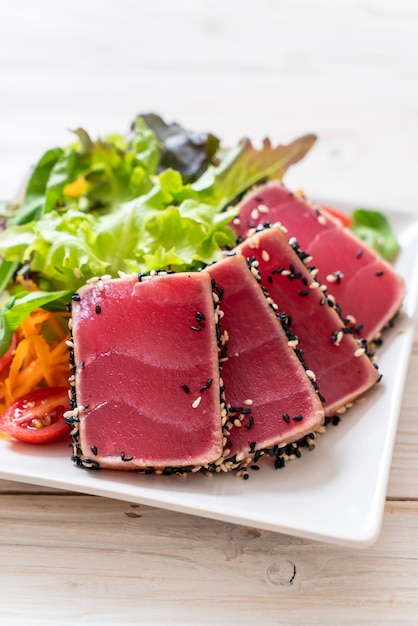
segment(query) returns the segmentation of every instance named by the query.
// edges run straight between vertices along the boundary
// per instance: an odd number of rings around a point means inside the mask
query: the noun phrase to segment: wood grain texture
[[[4,496],[0,498],[2,577],[0,613],[12,624],[32,614],[43,624],[53,623],[58,614],[62,624],[136,623],[155,624],[241,624],[249,626],[255,622],[271,624],[301,624],[309,613],[309,624],[399,624],[400,610],[405,618],[402,623],[412,623],[418,612],[418,502],[388,503],[381,538],[377,545],[360,553],[343,548],[331,547],[267,532],[105,499],[83,496]],[[19,604],[16,603],[15,589],[19,587]]]
[[[68,129],[83,126],[93,134],[125,130],[137,112],[154,110],[194,128],[212,130],[229,143],[246,134],[259,143],[266,134],[279,143],[307,132],[317,132],[319,140],[307,158],[287,174],[288,185],[304,188],[312,198],[418,213],[416,164],[418,93],[418,3],[413,0],[229,0],[167,0],[73,1],[59,4],[51,0],[18,0],[0,5],[0,200],[12,197],[28,169],[47,147],[72,141]],[[97,624],[204,625],[208,624],[345,626],[418,624],[418,337],[416,333],[404,394],[392,464],[382,534],[374,546],[366,550],[351,550],[138,505],[0,480],[0,622],[1,626]]]

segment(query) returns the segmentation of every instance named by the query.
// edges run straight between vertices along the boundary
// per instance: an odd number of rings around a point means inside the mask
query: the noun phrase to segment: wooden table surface
[[[28,168],[47,147],[72,141],[67,129],[83,126],[94,133],[125,130],[137,112],[154,111],[196,129],[210,129],[230,143],[247,134],[257,142],[267,135],[279,143],[313,130],[320,139],[308,157],[285,177],[289,185],[305,188],[311,196],[381,208],[418,212],[418,4],[413,0],[246,0],[225,2],[204,0],[118,0],[74,0],[67,2],[18,0],[0,5],[0,199],[12,196]],[[104,498],[52,490],[0,480],[0,624],[13,624],[229,624],[396,625],[418,623],[418,337],[416,333],[403,399],[381,535],[373,546],[359,551]]]

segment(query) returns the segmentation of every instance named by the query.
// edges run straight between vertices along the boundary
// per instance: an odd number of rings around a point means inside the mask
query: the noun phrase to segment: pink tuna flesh
[[[230,422],[241,416],[241,427],[232,427],[228,438],[231,445],[225,457],[266,448],[285,442],[290,443],[313,431],[324,423],[324,414],[322,405],[315,390],[294,350],[289,347],[286,333],[266,299],[259,284],[250,271],[246,259],[241,255],[230,256],[206,269],[223,290],[221,328],[228,336],[228,358],[222,367],[222,379],[224,384],[227,407],[239,410],[228,414]]]
[[[207,273],[157,275],[141,282],[134,276],[84,286],[78,291],[80,300],[72,303],[72,328],[76,369],[76,403],[87,407],[80,415],[79,443],[83,458],[91,458],[103,467],[122,469],[177,467],[205,465],[216,460],[222,454],[222,443],[218,351],[211,280]]]
[[[239,216],[231,224],[238,236],[245,239],[250,229],[268,221],[272,224],[279,222],[286,228],[288,238],[296,237],[301,249],[312,255],[312,264],[318,268],[318,279],[329,286],[331,292],[336,298],[344,317],[351,316],[355,319],[354,326],[358,326],[360,334],[368,340],[373,339],[390,321],[400,308],[404,295],[404,283],[390,265],[333,217],[310,204],[302,197],[295,195],[279,182],[273,181],[250,192],[241,203]]]
[[[315,375],[319,390],[324,399],[325,414],[329,416],[367,390],[377,381],[379,375],[366,354],[362,352],[359,342],[350,334],[346,332],[346,327],[337,312],[332,298],[326,296],[296,252],[289,244],[286,237],[279,228],[270,228],[253,235],[237,247],[237,251],[247,257],[257,260],[262,285],[267,288],[274,302],[278,305],[279,309],[292,317],[291,329],[300,341],[298,346],[303,352],[303,359]]]

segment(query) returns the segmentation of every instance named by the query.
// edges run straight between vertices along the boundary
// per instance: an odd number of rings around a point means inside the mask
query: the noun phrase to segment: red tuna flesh
[[[80,462],[87,468],[92,461],[105,468],[130,469],[199,466],[214,462],[222,453],[222,437],[218,350],[211,276],[201,273],[159,274],[141,281],[135,275],[84,286],[80,289],[72,306],[72,330],[76,371],[75,388],[77,406],[87,406],[80,414],[79,432]]]
[[[241,416],[241,427],[232,427],[228,436],[231,446],[224,456],[230,457],[241,453],[248,454],[252,441],[251,451],[272,447],[283,442],[291,443],[316,429],[324,423],[324,412],[319,397],[294,350],[289,347],[286,334],[242,254],[227,257],[207,269],[224,293],[221,305],[221,330],[228,335],[228,358],[221,368],[227,407],[238,410],[229,412],[229,422]]]
[[[257,261],[262,285],[266,287],[280,311],[286,312],[292,319],[291,329],[300,341],[298,346],[303,352],[303,358],[315,375],[320,394],[325,398],[324,406],[325,414],[329,416],[367,390],[377,381],[379,375],[357,340],[350,334],[345,332],[346,328],[335,308],[334,300],[325,294],[297,253],[298,249],[291,246],[280,228],[270,228],[255,234],[237,247],[237,251],[248,258],[253,258]]]
[[[329,285],[331,293],[336,297],[344,317],[352,316],[354,325],[359,327],[361,335],[368,340],[372,339],[390,322],[401,306],[404,295],[404,282],[394,271],[392,267],[373,250],[329,214],[307,202],[305,198],[295,195],[279,182],[272,181],[251,191],[241,203],[239,217],[231,224],[238,236],[245,238],[250,229],[266,222],[274,223],[279,222],[286,228],[288,238],[296,237],[301,249],[312,255],[312,262],[318,269],[318,279]]]

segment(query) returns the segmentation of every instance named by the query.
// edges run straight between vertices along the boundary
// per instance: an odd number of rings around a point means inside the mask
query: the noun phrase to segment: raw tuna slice
[[[331,416],[369,388],[377,381],[379,375],[366,353],[360,341],[354,338],[343,322],[336,309],[334,299],[323,290],[323,286],[316,280],[301,259],[305,256],[300,250],[294,240],[290,246],[286,236],[280,228],[270,228],[258,232],[238,246],[237,251],[257,261],[262,285],[268,289],[272,299],[278,306],[280,311],[286,312],[292,319],[291,329],[299,339],[298,349],[303,350],[303,357],[315,375],[319,390],[324,399],[325,415]]]
[[[404,287],[402,279],[396,275],[392,267],[336,219],[307,202],[305,198],[295,195],[279,182],[270,182],[248,193],[240,205],[240,213],[232,225],[238,236],[245,238],[250,229],[266,222],[273,223],[280,222],[287,230],[288,238],[296,237],[301,249],[312,255],[312,263],[319,269],[318,278],[329,286],[339,305],[343,314],[365,339],[371,340],[388,324],[400,308],[404,295]]]
[[[317,393],[294,349],[289,347],[286,333],[255,277],[251,272],[245,258],[241,255],[229,256],[206,269],[223,291],[221,329],[228,337],[228,357],[221,367],[228,415],[225,419],[229,442],[225,452],[225,458],[235,457],[239,459],[251,452],[273,447],[284,442],[291,443],[321,426],[324,421],[324,412]]]
[[[222,440],[219,362],[215,306],[210,275],[201,273],[158,274],[143,281],[134,275],[123,278],[98,282],[84,286],[73,296],[72,313],[72,333],[75,381],[72,414],[79,422],[75,437],[75,462],[87,468],[152,469],[168,473],[175,468],[205,466],[215,461],[222,453]]]

